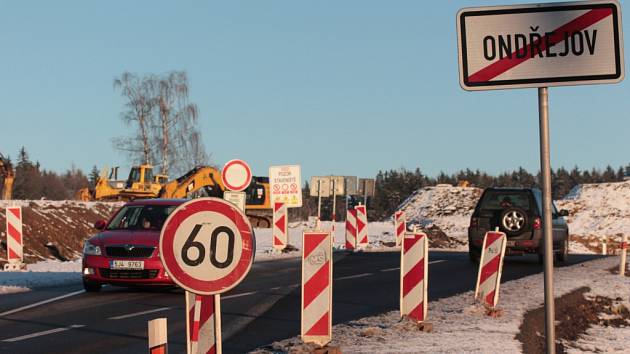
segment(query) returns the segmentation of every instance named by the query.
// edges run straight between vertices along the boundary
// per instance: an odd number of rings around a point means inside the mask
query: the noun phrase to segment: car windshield
[[[500,191],[487,191],[484,195],[483,199],[480,205],[480,210],[499,210],[514,207],[526,210],[530,210],[530,199],[527,193],[520,192]]]
[[[159,231],[169,215],[177,206],[155,205],[135,205],[133,206],[124,206],[116,215],[110,224],[108,225],[107,230],[157,230]]]

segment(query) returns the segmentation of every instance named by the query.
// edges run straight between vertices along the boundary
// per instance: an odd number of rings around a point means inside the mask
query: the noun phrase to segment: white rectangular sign
[[[225,190],[223,199],[237,206],[241,211],[245,211],[246,199],[246,193],[244,192],[226,191]]]
[[[269,169],[270,195],[270,201],[272,206],[276,202],[284,203],[288,208],[301,207],[302,203],[301,172],[300,165],[285,165],[283,166],[271,166]]]
[[[359,179],[358,188],[358,195],[360,196],[364,196],[373,197],[375,194],[375,180],[373,179],[365,178],[361,178]]]
[[[336,196],[339,196],[344,195],[345,191],[345,177],[343,176],[330,176],[331,182],[331,187],[330,192],[331,196],[333,193],[333,191]],[[334,187],[334,191],[333,190]]]
[[[345,192],[348,196],[357,194],[357,188],[358,180],[357,176],[345,176]]]
[[[310,191],[310,196],[316,196],[321,195],[321,197],[329,197],[331,190],[331,183],[330,176],[311,176]],[[319,185],[319,192],[318,189],[318,183]]]
[[[470,8],[461,9],[457,15],[457,23],[460,85],[466,90],[481,90],[591,84],[620,82],[624,76],[622,25],[620,4],[614,0],[596,1]]]

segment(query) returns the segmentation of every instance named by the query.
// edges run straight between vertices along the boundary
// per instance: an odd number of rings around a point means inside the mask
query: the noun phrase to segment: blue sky
[[[374,176],[379,169],[420,167],[428,175],[470,168],[496,173],[522,166],[534,172],[539,167],[537,89],[466,92],[459,87],[455,14],[462,7],[508,4],[512,1],[395,1],[237,1],[204,3],[155,1],[59,2],[4,1],[0,7],[0,122],[0,152],[15,157],[21,145],[45,168],[61,172],[74,165],[87,171],[93,166],[129,165],[124,156],[113,149],[110,139],[127,133],[119,117],[124,101],[112,85],[113,78],[125,71],[141,74],[183,70],[189,74],[191,100],[199,106],[203,140],[213,162],[220,165],[235,157],[248,161],[257,175],[267,174],[268,165],[301,163],[303,176],[328,174]],[[630,85],[627,80],[620,84],[550,88],[552,167],[616,167],[630,162]]]

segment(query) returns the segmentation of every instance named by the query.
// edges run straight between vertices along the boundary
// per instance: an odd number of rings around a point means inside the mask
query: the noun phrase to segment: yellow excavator
[[[12,198],[13,183],[15,178],[15,172],[13,168],[12,164],[9,159],[0,154],[0,179],[2,182],[0,185],[0,199],[5,200],[11,200]]]
[[[152,165],[140,165],[132,167],[127,181],[117,181],[117,168],[112,168],[108,178],[106,173],[102,173],[97,182],[94,191],[90,192],[86,187],[77,193],[77,199],[84,200],[128,200],[148,198],[192,198],[206,196],[222,198],[226,188],[222,183],[220,171],[211,166],[197,166],[182,176],[167,183],[168,176],[162,175],[153,175]],[[271,227],[271,205],[269,199],[269,181],[267,177],[253,177],[249,187],[245,190],[246,194],[246,213],[253,225],[257,227]]]

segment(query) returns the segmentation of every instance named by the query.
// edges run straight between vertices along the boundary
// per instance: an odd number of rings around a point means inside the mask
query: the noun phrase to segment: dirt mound
[[[59,201],[0,201],[0,237],[2,245],[0,249],[0,264],[6,261],[5,207],[11,205],[22,206],[23,219],[24,247],[25,262],[30,263],[45,259],[57,258],[62,259],[73,259],[80,257],[84,240],[97,232],[93,227],[94,222],[100,219],[107,219],[122,203]]]
[[[577,340],[580,335],[584,334],[591,325],[595,325],[619,327],[629,325],[630,313],[622,304],[617,304],[621,299],[614,300],[606,297],[598,296],[590,298],[585,295],[591,288],[583,287],[575,290],[556,299],[555,303],[556,317],[556,353],[566,353],[564,343]],[[515,338],[523,343],[523,353],[545,353],[545,317],[544,306],[526,313],[520,328],[520,332]],[[599,316],[603,314],[608,316]]]

